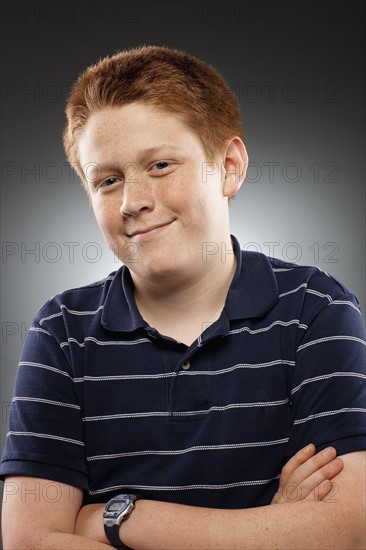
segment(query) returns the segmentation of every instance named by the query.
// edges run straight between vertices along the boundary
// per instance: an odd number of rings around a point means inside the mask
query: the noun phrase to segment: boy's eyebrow
[[[169,148],[174,150],[183,152],[185,150],[180,147],[174,144],[168,142],[164,142],[155,146],[144,149],[142,149],[139,153],[139,157],[143,157],[146,155],[157,153],[161,150]]]
[[[174,149],[172,150],[183,152],[184,149],[174,144],[168,142],[164,142],[155,146],[140,150],[138,154],[139,159],[142,159],[146,156],[157,153],[163,149]],[[95,165],[88,167],[88,174],[90,177],[94,177],[94,174],[98,175],[98,172],[103,171],[114,171],[116,172],[123,168],[124,164],[120,165],[117,161],[112,163],[95,163]],[[130,163],[124,163],[127,164],[132,164]]]
[[[138,152],[137,156],[140,161],[145,159],[146,157],[157,154],[164,149],[169,149],[178,152],[183,153],[184,149],[173,143],[163,142],[165,143],[160,143],[157,145],[152,146],[154,147],[149,147],[146,149],[142,149]]]
[[[117,162],[113,162],[115,163],[89,163],[85,166],[89,167],[87,169],[87,179],[93,179],[97,177],[100,172],[118,172],[119,168],[119,166]],[[82,168],[82,169],[85,175],[86,173],[83,167]],[[92,164],[92,166],[88,165]]]

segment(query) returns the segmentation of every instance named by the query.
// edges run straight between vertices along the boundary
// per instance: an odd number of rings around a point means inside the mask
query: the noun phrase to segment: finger
[[[276,492],[272,499],[271,504],[278,504],[284,502],[283,495],[283,490],[280,490]]]
[[[310,476],[301,484],[302,498],[304,500],[306,499],[320,501],[328,494],[332,487],[332,483],[331,480],[342,470],[344,465],[342,460],[340,458],[336,458],[328,464]]]
[[[314,494],[315,498],[313,499],[316,501],[324,501],[327,496],[330,495],[332,491],[337,489],[337,484],[335,481],[327,480],[322,483],[321,483],[317,489],[315,489]]]
[[[333,447],[329,447],[311,457],[305,462],[297,467],[292,473],[290,478],[288,479],[287,483],[291,482],[294,487],[301,485],[311,476],[325,466],[330,463],[335,459],[336,455],[336,451]],[[324,476],[321,481],[325,479]]]
[[[312,497],[312,500],[319,502],[321,501],[329,494],[333,487],[333,482],[329,480],[326,480],[323,482],[315,488],[312,495],[309,495],[306,499],[306,500],[310,500],[310,496]]]
[[[341,459],[337,458],[331,462],[315,472],[307,478],[301,483],[297,483],[291,480],[284,488],[282,491],[282,501],[291,502],[296,502],[302,500],[313,500],[318,501],[323,499],[322,495],[324,491],[326,496],[327,483],[320,491],[319,489],[320,485],[328,480],[330,480],[338,474],[343,469],[343,463]],[[328,493],[331,488],[332,487],[328,487]]]
[[[285,465],[282,469],[279,484],[279,490],[283,488],[287,483],[296,469],[298,468],[313,456],[315,452],[315,446],[311,443],[297,452]]]

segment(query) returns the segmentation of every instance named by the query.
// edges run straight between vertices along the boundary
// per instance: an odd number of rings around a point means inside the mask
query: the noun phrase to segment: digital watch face
[[[121,510],[122,510],[125,508],[126,502],[124,499],[123,501],[113,502],[108,506],[106,511],[109,512],[115,512]]]

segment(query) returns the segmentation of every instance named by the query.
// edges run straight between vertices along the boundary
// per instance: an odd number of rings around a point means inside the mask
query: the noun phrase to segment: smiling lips
[[[154,235],[164,228],[171,224],[173,220],[168,222],[154,225],[145,229],[137,230],[133,232],[129,235],[130,238],[134,237],[138,238],[134,240],[143,240],[143,239],[148,237]]]

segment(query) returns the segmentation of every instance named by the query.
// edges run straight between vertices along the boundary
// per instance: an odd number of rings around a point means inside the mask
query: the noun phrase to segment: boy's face
[[[107,242],[119,259],[129,267],[134,278],[141,278],[146,282],[165,281],[178,282],[209,266],[209,262],[220,261],[220,256],[204,258],[205,243],[221,243],[225,241],[229,230],[227,200],[225,196],[221,163],[219,159],[215,170],[208,162],[198,136],[187,127],[179,116],[140,103],[132,103],[121,107],[106,108],[94,114],[89,118],[79,142],[79,156],[87,181],[95,216]]]

